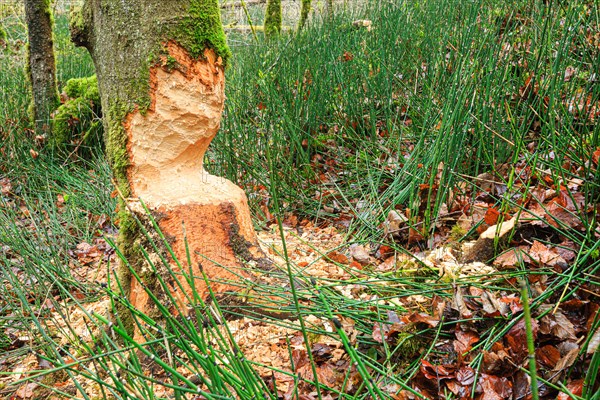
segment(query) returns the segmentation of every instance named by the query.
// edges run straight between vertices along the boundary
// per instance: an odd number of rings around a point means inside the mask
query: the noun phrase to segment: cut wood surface
[[[148,219],[140,201],[155,215],[160,216],[157,222],[165,236],[171,238],[171,246],[178,260],[183,263],[186,258],[186,246],[190,249],[196,287],[201,297],[206,298],[208,292],[202,277],[202,270],[209,278],[223,282],[213,284],[213,290],[217,293],[238,289],[225,281],[238,281],[237,276],[246,276],[243,263],[262,257],[253,228],[245,192],[229,180],[208,174],[203,167],[202,161],[209,144],[219,129],[224,101],[224,71],[219,58],[210,50],[205,51],[204,58],[192,59],[183,48],[172,42],[168,46],[169,58],[176,61],[177,68],[170,70],[158,66],[151,69],[151,89],[152,103],[150,109],[143,114],[137,111],[129,115],[125,127],[128,133],[131,161],[128,176],[132,191],[128,205],[140,219]],[[145,303],[137,300],[148,297],[138,281],[132,280],[131,294],[134,304]],[[185,290],[176,294],[183,306],[186,296],[192,296],[191,287],[184,284]],[[172,268],[178,268],[174,261]]]

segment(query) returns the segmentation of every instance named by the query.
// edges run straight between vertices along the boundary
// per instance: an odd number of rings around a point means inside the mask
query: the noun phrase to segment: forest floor
[[[331,225],[319,226],[291,215],[283,222],[283,239],[276,224],[258,234],[264,252],[284,270],[288,264],[294,265],[295,276],[327,288],[338,297],[323,299],[332,306],[371,309],[361,322],[351,313],[336,308],[330,316],[322,310],[315,291],[303,294],[301,314],[305,327],[300,328],[297,318],[238,314],[225,324],[217,323],[215,329],[229,332],[235,345],[264,381],[282,398],[317,398],[311,374],[328,389],[321,392],[325,398],[335,398],[335,392],[353,392],[364,383],[361,373],[351,361],[347,346],[361,348],[370,357],[387,357],[394,373],[407,378],[378,385],[381,395],[393,398],[438,397],[447,391],[457,398],[526,398],[531,386],[527,370],[529,334],[534,345],[542,397],[555,396],[557,391],[580,396],[586,378],[581,375],[600,343],[600,330],[597,325],[599,287],[590,279],[565,285],[559,281],[568,279],[569,266],[577,256],[577,250],[567,238],[554,245],[530,238],[538,235],[554,220],[576,224],[568,198],[549,191],[550,200],[531,205],[548,213],[547,222],[531,218],[527,211],[498,224],[498,214],[493,207],[480,203],[480,211],[460,221],[465,232],[475,225],[487,227],[478,240],[459,244],[449,236],[425,252],[416,248],[401,254],[386,246],[349,243],[347,236]],[[54,371],[57,365],[39,353],[34,332],[29,329],[8,328],[3,332],[8,342],[1,364],[3,392],[15,399],[59,398],[78,392],[72,377]],[[110,294],[98,295],[90,302],[88,293],[74,291],[72,295],[76,301],[57,309],[61,296],[49,292],[44,300],[30,299],[57,346],[92,346],[103,328],[94,321],[94,314],[110,318],[113,307]],[[105,240],[115,235],[108,221],[99,221],[108,231],[89,242],[79,242],[70,254],[72,277],[86,286],[110,287],[108,266],[118,261],[114,250]],[[94,370],[94,359],[81,350],[68,352],[58,369]],[[527,283],[535,318],[529,331],[523,313],[524,299],[519,289],[519,280]],[[82,390],[92,399],[103,395],[96,378],[84,376],[77,379]],[[512,237],[504,252],[491,263],[477,261],[488,257],[495,241],[511,233]],[[169,380],[169,374],[146,364],[139,371],[161,382]],[[28,216],[30,210],[21,202],[22,229],[36,231]],[[157,385],[153,390],[154,397],[167,398],[174,394],[170,387]],[[13,198],[11,184],[5,179],[2,186],[6,201],[22,202],[18,197]],[[388,223],[392,232],[403,230],[403,222],[391,213]],[[308,355],[302,328],[308,332],[312,361]],[[26,282],[27,273],[15,269],[17,281]],[[57,196],[56,203],[64,207],[64,196]],[[524,264],[529,274],[515,273]],[[341,328],[347,337],[343,341],[336,333]],[[191,370],[184,368],[182,372],[191,377]],[[548,289],[560,285],[561,291]]]

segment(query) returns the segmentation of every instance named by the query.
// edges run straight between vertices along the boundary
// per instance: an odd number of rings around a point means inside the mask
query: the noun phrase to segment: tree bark
[[[202,278],[203,272],[211,279],[224,281],[212,284],[212,289],[218,294],[240,289],[228,282],[247,275],[246,264],[264,262],[252,224],[245,194],[241,189],[228,180],[208,174],[203,167],[203,155],[219,128],[224,100],[224,69],[230,56],[221,24],[218,0],[86,0],[80,12],[72,16],[71,28],[72,40],[88,48],[95,64],[102,104],[107,152],[119,191],[126,200],[121,201],[119,214],[120,230],[118,245],[141,282],[133,278],[130,268],[123,262],[119,268],[119,280],[132,305],[148,315],[158,315],[149,291],[169,305],[168,294],[162,290],[159,278],[166,282],[178,304],[170,304],[174,313],[187,307],[186,295],[194,298],[194,290],[183,278],[177,283],[159,259],[166,258],[172,270],[185,273],[191,270],[198,295],[205,299],[210,294]],[[134,220],[135,216],[152,233],[152,220],[143,209],[146,205],[180,264],[170,256],[167,246],[157,239],[158,251],[151,246]],[[147,259],[154,260],[158,271],[148,267]],[[143,257],[139,247],[150,253],[149,257]],[[133,330],[130,320],[125,322],[128,329]]]
[[[326,11],[327,17],[331,19],[333,17],[334,13],[334,9],[333,0],[326,0]]]
[[[52,29],[53,21],[50,8],[50,0],[25,0],[25,14],[28,31],[28,54],[27,71],[32,90],[31,114],[37,133],[50,133],[50,122],[51,114],[60,104],[56,81],[56,70],[53,46],[53,36]]]
[[[282,21],[282,9],[281,0],[268,0],[265,13],[264,32],[266,37],[268,38],[279,35],[281,31]]]
[[[231,3],[225,2],[221,4],[221,8],[224,9],[235,8],[252,5],[259,4],[263,4],[267,1],[265,0],[247,0],[243,1],[238,1]]]
[[[301,6],[300,17],[298,25],[298,31],[300,31],[304,26],[308,18],[311,8],[311,0],[302,0]]]

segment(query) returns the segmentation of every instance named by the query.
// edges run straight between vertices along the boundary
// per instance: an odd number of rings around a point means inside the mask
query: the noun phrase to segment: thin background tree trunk
[[[300,13],[300,17],[298,25],[298,30],[300,31],[304,26],[308,18],[311,8],[311,0],[302,0]]]
[[[282,25],[282,9],[281,0],[268,0],[265,13],[264,30],[265,35],[268,39],[268,37],[276,36],[280,34]]]
[[[334,13],[334,9],[333,0],[326,0],[326,10],[327,16],[328,18],[332,18]]]
[[[56,82],[56,73],[55,58],[53,48],[53,36],[52,29],[53,21],[51,13],[49,0],[25,0],[25,14],[28,31],[28,55],[27,72],[32,90],[32,115],[37,133],[50,133],[50,116],[60,103]]]

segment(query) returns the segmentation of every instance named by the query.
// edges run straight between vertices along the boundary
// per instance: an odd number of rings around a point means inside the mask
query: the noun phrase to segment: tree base
[[[195,184],[177,186],[169,194],[169,201],[156,196],[140,200],[128,200],[128,207],[146,228],[153,244],[146,238],[147,243],[139,243],[148,251],[153,248],[157,249],[148,255],[152,265],[147,260],[139,273],[142,283],[132,277],[129,298],[133,307],[151,316],[156,313],[155,303],[144,287],[148,288],[172,313],[177,314],[199,299],[209,300],[211,291],[218,297],[233,292],[239,292],[245,289],[244,281],[253,280],[252,267],[265,271],[273,264],[263,253],[259,246],[252,224],[245,192],[230,181],[207,174],[201,177],[202,181]],[[162,287],[158,275],[165,282],[177,304],[173,304],[172,300]],[[157,224],[163,236],[157,234],[152,222]],[[210,290],[207,285],[204,276],[210,281]],[[142,202],[150,212],[145,212]]]

